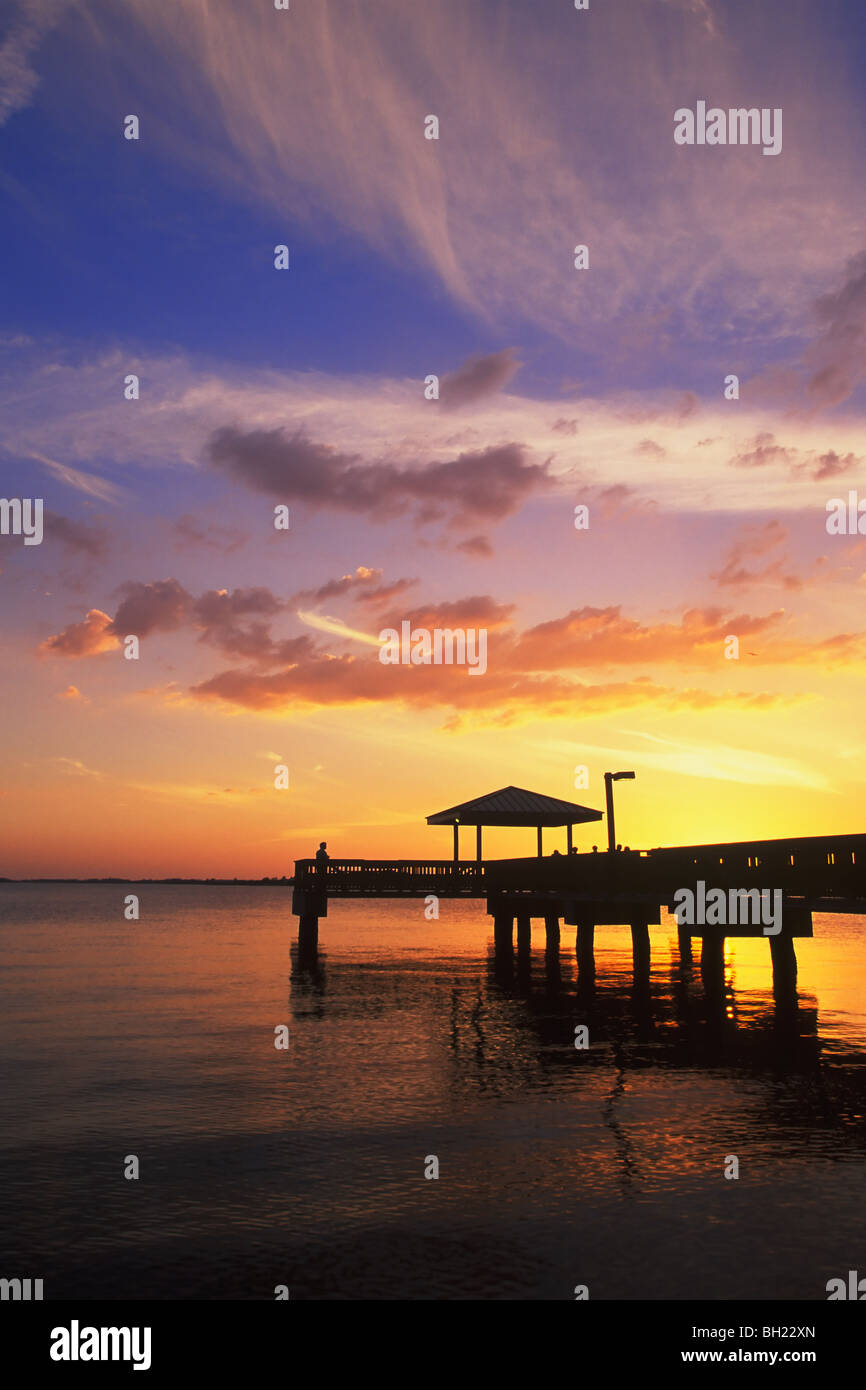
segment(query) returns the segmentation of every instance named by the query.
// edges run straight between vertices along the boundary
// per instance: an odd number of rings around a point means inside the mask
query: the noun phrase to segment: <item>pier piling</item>
[[[792,993],[796,994],[797,964],[794,942],[790,935],[780,934],[769,937],[773,976],[774,992],[778,995],[788,996]]]
[[[517,948],[519,954],[528,953],[531,946],[531,916],[527,913],[518,913],[517,918]]]
[[[650,958],[650,939],[648,923],[642,919],[636,919],[631,922],[632,943],[633,951],[633,962],[635,974],[645,974],[649,972]]]
[[[545,913],[546,950],[549,952],[557,951],[560,944],[560,935],[559,916],[554,913]]]
[[[577,926],[576,947],[578,970],[580,974],[592,978],[595,974],[594,943],[594,921],[579,921]]]
[[[512,912],[499,910],[494,914],[494,940],[496,952],[506,951],[511,952],[513,948],[513,929],[514,917]]]
[[[702,939],[701,958],[701,977],[707,995],[718,996],[724,992],[724,963],[725,937],[719,934],[705,934]]]

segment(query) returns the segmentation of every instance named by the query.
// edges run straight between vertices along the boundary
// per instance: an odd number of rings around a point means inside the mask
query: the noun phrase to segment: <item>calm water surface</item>
[[[545,956],[542,924],[534,923],[531,956],[510,974],[495,970],[490,923],[480,904],[442,901],[440,921],[424,921],[424,902],[332,902],[321,925],[318,969],[298,971],[289,891],[277,888],[0,884],[2,1091],[0,1102],[0,1276],[43,1277],[46,1298],[272,1299],[275,1284],[288,1284],[292,1298],[571,1298],[578,1282],[600,1299],[769,1298],[826,1299],[826,1280],[866,1266],[862,1210],[866,1175],[866,919],[817,917],[814,940],[798,942],[798,998],[774,1000],[767,941],[729,942],[725,998],[714,1005],[678,959],[674,924],[654,929],[650,992],[633,990],[628,929],[596,928],[596,988],[578,988],[573,929],[564,928],[558,962]],[[122,900],[132,890],[141,896],[141,921],[125,921]],[[132,1153],[140,1159],[140,1180],[124,1179],[124,1161]],[[289,1025],[289,1051],[274,1049],[274,1028]],[[740,1180],[724,1180],[726,1155],[739,1157]],[[578,1023],[589,1025],[590,1049],[573,1047]],[[428,1154],[440,1160],[439,1181],[423,1177]]]

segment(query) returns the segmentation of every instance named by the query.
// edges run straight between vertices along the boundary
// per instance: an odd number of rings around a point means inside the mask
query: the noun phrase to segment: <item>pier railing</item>
[[[826,900],[839,911],[846,901],[866,903],[866,835],[861,834],[707,844],[615,853],[585,853],[482,861],[427,860],[408,858],[391,860],[331,859],[321,864],[313,858],[295,861],[295,890],[312,890],[327,897],[404,896],[490,897],[500,893],[607,895],[633,894],[654,897],[660,903],[669,902],[678,888],[693,886],[701,878],[711,887],[781,889],[787,894],[816,902]]]
[[[321,863],[313,859],[295,861],[295,889],[311,889],[326,892],[328,897],[354,896],[421,896],[428,893],[452,897],[484,897],[486,892],[485,882],[487,865],[469,861],[405,859],[395,860],[333,859]]]
[[[700,878],[711,887],[780,889],[787,894],[810,900],[866,900],[866,835],[842,835],[683,846],[631,852],[586,854],[488,862],[486,880],[488,892],[631,893],[656,896],[663,903],[680,887],[693,887]]]

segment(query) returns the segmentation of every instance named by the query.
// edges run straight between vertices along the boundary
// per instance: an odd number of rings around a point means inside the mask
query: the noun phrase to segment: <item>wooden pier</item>
[[[299,917],[299,953],[305,960],[316,957],[319,919],[327,915],[328,898],[482,898],[493,921],[495,952],[504,963],[513,956],[515,924],[518,958],[530,950],[533,919],[544,923],[546,951],[558,952],[562,926],[575,929],[578,970],[586,979],[595,975],[594,934],[596,925],[623,924],[631,927],[635,984],[648,981],[651,949],[650,929],[661,925],[661,908],[674,912],[677,891],[699,884],[733,893],[757,889],[781,894],[781,929],[769,935],[760,923],[729,922],[722,926],[691,924],[677,927],[681,959],[691,961],[693,937],[701,940],[701,971],[708,991],[719,988],[727,936],[766,936],[769,942],[776,986],[792,989],[796,981],[795,938],[812,936],[812,912],[866,914],[866,835],[839,835],[684,846],[638,851],[558,854],[498,860],[298,860],[295,864],[292,911]]]

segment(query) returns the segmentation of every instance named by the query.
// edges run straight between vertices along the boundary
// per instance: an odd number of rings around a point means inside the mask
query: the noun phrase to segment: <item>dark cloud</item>
[[[866,375],[866,250],[848,261],[840,286],[814,300],[810,308],[818,332],[797,359],[769,366],[749,382],[750,398],[763,404],[788,405],[794,414],[811,414],[837,406],[851,397]]]
[[[244,589],[226,590],[209,590],[195,600],[192,610],[193,622],[207,630],[231,626],[240,620],[252,617],[270,617],[279,612],[284,605],[269,589],[262,587]]]
[[[832,407],[848,399],[866,372],[866,250],[849,261],[844,282],[838,290],[821,296],[815,303],[815,312],[822,329],[821,335],[806,354],[806,363],[811,372],[806,389],[817,408]]]
[[[394,621],[408,620],[416,627],[437,628],[476,627],[491,630],[502,628],[510,625],[516,605],[500,603],[489,595],[473,595],[457,600],[425,605],[400,614]]]
[[[321,601],[336,597],[342,597],[354,590],[366,587],[371,589],[377,587],[382,577],[382,570],[359,565],[355,572],[344,575],[337,579],[330,580],[318,587],[298,591],[290,601],[294,604],[298,602]]]
[[[568,419],[561,417],[552,424],[552,430],[566,435],[573,436],[577,434],[578,430],[578,421],[575,419]]]
[[[786,568],[791,563],[785,550],[768,559],[788,540],[788,531],[778,520],[772,520],[763,524],[747,525],[728,551],[722,569],[710,576],[722,587],[744,587],[758,583],[777,584],[789,590],[802,588],[803,580]]]
[[[192,545],[215,550],[227,554],[237,550],[248,538],[247,534],[233,527],[221,525],[212,522],[205,524],[190,514],[183,514],[174,524],[173,529],[180,541],[186,546]]]
[[[860,466],[861,460],[851,452],[843,456],[838,455],[834,450],[830,450],[826,453],[819,456],[815,464],[810,463],[805,466],[812,469],[811,476],[815,481],[819,481],[846,473]]]
[[[516,358],[514,348],[507,348],[493,354],[469,357],[455,372],[442,376],[440,384],[440,403],[449,408],[460,408],[498,392],[512,379],[521,364]]]
[[[226,655],[259,662],[275,663],[278,659],[278,645],[273,640],[266,620],[275,616],[287,606],[266,588],[258,587],[245,589],[208,591],[194,601],[189,614],[191,623],[200,629],[199,641],[215,646]]]
[[[456,545],[455,549],[472,556],[486,558],[493,556],[493,548],[489,540],[484,536],[480,534],[465,539]]]
[[[213,463],[241,483],[285,501],[297,499],[319,507],[331,507],[381,518],[412,513],[420,523],[448,519],[464,525],[479,517],[497,520],[509,515],[533,491],[549,483],[548,465],[527,462],[523,445],[509,443],[459,455],[455,460],[433,463],[419,469],[400,468],[389,463],[363,463],[356,457],[312,441],[300,430],[288,435],[284,429],[243,431],[225,426],[211,437],[208,448]]]
[[[50,540],[57,540],[74,552],[89,555],[94,558],[101,558],[108,550],[108,538],[104,529],[98,526],[92,526],[46,509],[43,518],[43,526],[44,536]]]
[[[811,450],[801,460],[797,449],[779,445],[771,433],[763,432],[756,435],[742,451],[729,461],[732,466],[743,468],[755,468],[781,464],[787,467],[791,476],[795,478],[806,474],[815,481],[821,481],[847,473],[860,465],[861,460],[851,452],[843,456],[831,449],[820,455]]]
[[[729,461],[732,466],[743,468],[763,467],[772,464],[780,463],[791,465],[797,457],[797,451],[777,444],[773,435],[767,432],[758,433],[746,448]]]
[[[418,583],[418,579],[405,577],[382,584],[383,570],[359,565],[354,572],[326,582],[320,586],[298,591],[289,599],[289,606],[296,609],[301,603],[321,602],[334,598],[349,596],[354,604],[380,605],[405,592]]]
[[[678,424],[694,415],[701,405],[699,398],[694,391],[689,390],[676,393],[663,392],[657,404],[647,405],[642,399],[631,394],[625,395],[616,410],[617,417],[632,424],[671,423]]]
[[[378,605],[387,602],[417,585],[419,581],[415,578],[404,577],[387,584],[381,585],[369,591],[359,591],[354,596],[355,602],[374,605]]]
[[[150,583],[129,582],[121,586],[116,592],[123,597],[111,625],[111,631],[121,638],[130,634],[142,637],[154,631],[169,631],[177,629],[187,620],[192,602],[191,596],[174,578]]]
[[[646,438],[638,443],[634,448],[633,452],[638,455],[659,458],[666,456],[666,450],[652,439]]]

